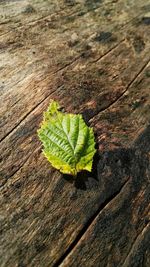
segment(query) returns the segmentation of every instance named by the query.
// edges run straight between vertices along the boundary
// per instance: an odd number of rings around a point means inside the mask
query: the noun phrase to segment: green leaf
[[[58,103],[52,100],[47,110],[44,114],[44,118],[41,127],[38,131],[38,135],[43,144],[44,149],[43,150],[45,156],[51,164],[55,168],[60,170],[63,173],[68,174],[75,175],[82,170],[91,171],[92,165],[93,157],[96,151],[95,146],[94,136],[93,129],[87,126],[83,120],[82,115],[77,114],[69,114],[63,113],[59,111],[60,108]]]

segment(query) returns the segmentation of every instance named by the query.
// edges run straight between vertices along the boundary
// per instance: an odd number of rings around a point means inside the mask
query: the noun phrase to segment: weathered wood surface
[[[132,1],[122,0],[81,0],[13,1],[0,1],[0,112],[1,116],[0,123],[0,140],[0,267],[32,267],[65,266],[150,267],[150,226],[149,222],[150,168],[150,45],[149,37],[150,33],[150,2],[145,0]],[[58,100],[63,107],[69,112],[81,112],[88,124],[94,127],[98,151],[94,161],[92,173],[80,173],[77,178],[75,184],[70,177],[62,175],[51,167],[41,153],[41,146],[37,138],[37,129],[42,118],[42,114],[48,105],[51,98]]]

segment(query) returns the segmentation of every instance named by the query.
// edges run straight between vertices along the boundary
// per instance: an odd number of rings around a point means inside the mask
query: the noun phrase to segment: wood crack
[[[15,172],[11,174],[7,179],[5,178],[3,182],[0,184],[0,188],[2,188],[4,185],[5,187],[5,185],[9,179],[13,177],[23,166],[28,160],[29,159],[31,155],[34,155],[32,154],[28,156],[22,164],[22,165],[18,167],[20,168],[18,168],[14,171]],[[34,152],[36,152],[35,150]]]
[[[58,14],[63,11],[67,9],[66,7],[64,8],[62,8],[62,9],[51,14],[40,17],[34,20],[29,21],[29,23],[26,23],[26,26],[30,26],[36,24],[36,22],[38,22],[48,18],[52,16],[53,14],[53,16]],[[12,28],[13,30],[15,29],[17,29],[15,28],[20,29],[24,28],[24,25],[19,25],[21,26],[16,25],[18,26]],[[4,24],[6,24],[12,21],[10,20],[5,22],[0,23],[0,26]],[[11,32],[12,30],[11,30],[5,33],[0,35],[1,36],[3,36]],[[12,16],[11,19],[16,17],[17,16]],[[73,13],[69,14],[69,15],[73,15],[71,14]],[[54,21],[53,19],[52,21]],[[15,24],[15,21],[14,22]]]
[[[79,59],[81,58],[82,54],[81,54],[75,58],[64,66],[60,68],[51,74],[55,74],[58,73],[66,68],[71,65]]]
[[[42,21],[49,18],[53,15],[53,16],[56,15],[65,10],[67,10],[68,7],[64,7],[66,8],[62,8],[61,10],[57,11],[56,12],[49,15],[46,15],[42,17],[39,17],[39,18],[28,23],[26,23],[26,27],[27,26],[35,25],[37,22]],[[65,18],[69,16],[72,16],[80,14],[82,7],[82,5],[79,10],[75,11],[71,12],[73,13],[68,14],[62,18]],[[92,8],[83,14],[83,16],[88,14],[89,13],[98,9],[101,8],[101,5],[93,8]],[[13,27],[13,30],[17,28],[18,29],[20,29],[24,28],[24,25],[19,26]],[[2,36],[6,35],[12,31],[12,30],[8,31],[7,32],[0,35],[1,36]],[[0,23],[0,25],[5,24],[7,24],[9,21],[8,22],[4,23],[6,22]],[[51,19],[51,22],[55,22],[56,20],[57,19],[53,19],[52,21]]]
[[[118,43],[110,49],[104,54],[98,58],[90,62],[92,63],[96,63],[97,62],[106,56],[119,46],[119,45],[125,41],[125,38],[123,39]]]
[[[53,266],[53,267],[57,267],[63,263],[63,262],[68,256],[80,241],[80,240],[86,233],[91,225],[96,219],[101,211],[112,201],[119,195],[127,184],[128,184],[130,177],[128,177],[128,178],[118,190],[110,197],[105,200],[100,206],[97,210],[87,222],[83,227],[74,240],[70,245],[63,255],[58,259]]]
[[[130,83],[129,83],[124,91],[112,102],[107,106],[99,111],[92,117],[91,116],[90,121],[92,121],[94,117],[95,117],[101,113],[102,112],[108,109],[118,102],[121,98],[122,97],[124,96],[128,89],[129,89],[139,76],[144,70],[147,66],[149,64],[150,60],[148,60],[140,70],[134,77]]]
[[[40,146],[32,152],[24,161],[7,179],[5,177],[4,181],[0,184],[0,189],[4,187],[9,179],[11,179],[15,176],[13,175],[16,175],[19,171],[33,155],[37,153],[38,150],[42,149],[42,145],[38,145]]]
[[[142,230],[136,237],[134,240],[130,250],[125,259],[122,265],[122,267],[130,266],[128,265],[127,264],[127,263],[132,253],[138,244],[140,240],[142,235],[149,229],[150,225],[150,223],[147,223],[146,225]]]
[[[4,139],[8,137],[22,122],[37,108],[41,105],[39,104],[42,104],[46,99],[50,97],[50,95],[54,93],[55,90],[53,91],[49,94],[46,96],[47,97],[43,99],[35,106],[24,116],[23,117],[18,123],[18,124],[15,125],[3,138],[1,138],[0,142],[4,141]]]

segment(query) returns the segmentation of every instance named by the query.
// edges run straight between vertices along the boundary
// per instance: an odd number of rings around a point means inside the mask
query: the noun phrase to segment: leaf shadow
[[[149,171],[149,157],[148,157],[150,149],[150,144],[149,140],[150,136],[150,124],[138,137],[131,145],[130,147],[122,147],[116,148],[112,150],[102,151],[97,151],[94,157],[93,164],[92,172],[83,171],[79,173],[74,180],[72,176],[66,175],[64,177],[68,182],[72,183],[76,190],[88,191],[100,189],[109,195],[113,195],[115,190],[122,185],[122,181],[126,181],[130,177],[132,177],[132,182],[135,192],[143,182],[143,180],[147,179],[145,174],[145,170]],[[140,180],[139,177],[144,177]]]

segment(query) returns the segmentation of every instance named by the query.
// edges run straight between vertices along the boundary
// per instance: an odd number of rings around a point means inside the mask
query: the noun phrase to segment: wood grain
[[[0,259],[0,267],[34,267],[65,266],[136,267],[149,267],[150,263],[149,195],[150,187],[150,78],[149,3],[145,0],[134,1],[112,0],[95,1],[84,0],[58,1],[54,0],[38,1],[0,1],[0,73],[1,77],[0,86],[0,127]],[[92,173],[81,172],[74,182],[71,176],[63,175],[53,169],[41,153],[41,145],[37,137],[37,130],[42,119],[42,113],[47,107],[51,98],[59,101],[61,105],[67,112],[82,113],[87,124],[93,126],[97,145],[97,153],[94,158]]]
[[[72,68],[72,63],[81,64],[80,68],[84,68],[84,73],[86,69],[86,65],[90,65],[90,61],[96,61],[104,55],[126,37],[126,32],[121,27],[132,19],[131,15],[136,17],[137,13],[134,14],[124,10],[125,14],[121,20],[116,14],[120,13],[122,9],[122,5],[117,5],[117,10],[112,12],[110,20],[105,14],[100,16],[100,9],[97,15],[94,12],[94,17],[91,22],[91,27],[90,29],[86,26],[89,22],[91,13],[85,18],[82,16],[77,17],[73,22],[68,23],[67,19],[71,17],[67,17],[60,28],[60,23],[61,17],[58,18],[58,27],[55,21],[56,29],[49,27],[45,27],[46,21],[39,21],[34,25],[24,26],[24,28],[16,29],[2,38],[1,46],[2,51],[1,60],[2,64],[1,81],[1,102],[5,101],[5,105],[2,105],[1,112],[3,118],[0,125],[2,128],[0,139],[2,139],[22,120],[43,100],[63,84],[58,83],[57,78],[58,77],[62,76],[62,71],[60,74],[59,70],[67,66]],[[139,35],[144,34],[143,38],[141,42],[145,42],[145,47],[143,54],[147,52],[148,32],[144,31],[143,27],[138,26]],[[136,10],[140,13],[142,3],[140,2]],[[130,32],[131,38],[134,27],[130,26]],[[100,30],[98,25],[103,25]],[[69,53],[63,53],[66,49]],[[30,105],[28,100],[30,94]],[[85,25],[81,29],[80,25]],[[10,106],[11,108],[11,112],[9,112]],[[140,16],[141,20],[143,15]],[[40,40],[39,37],[39,31],[40,33]],[[16,115],[18,118],[16,121]]]

